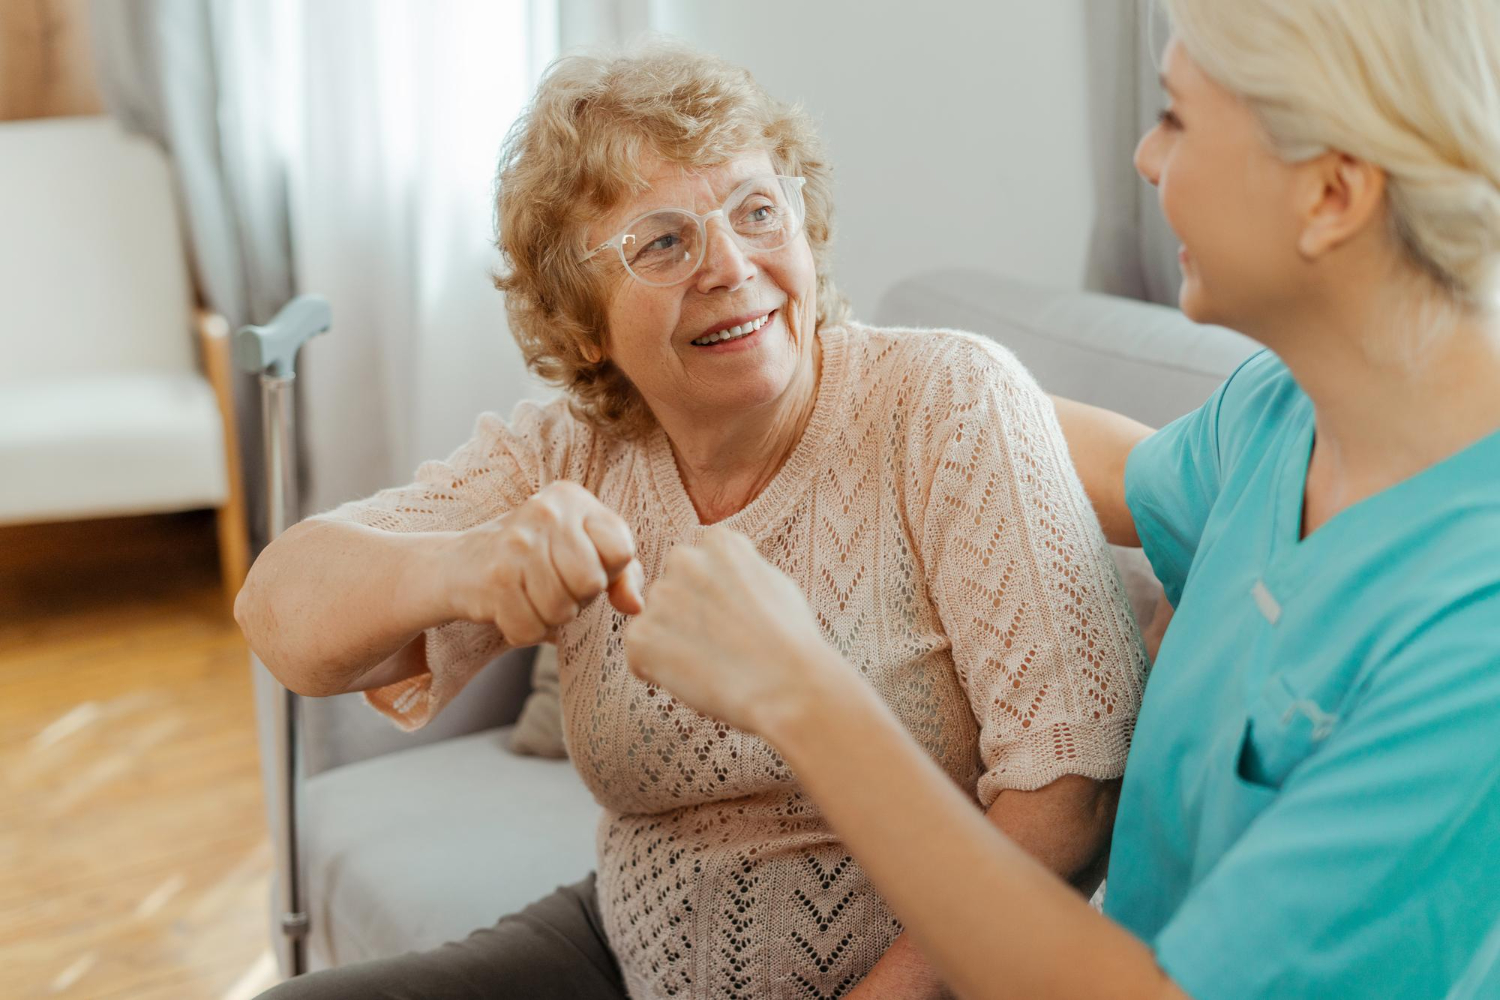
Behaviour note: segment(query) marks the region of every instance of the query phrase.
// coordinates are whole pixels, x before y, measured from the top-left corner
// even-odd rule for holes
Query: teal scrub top
[[[1196,1000],[1250,997],[1500,997],[1500,432],[1341,513],[1301,540],[1303,492],[1315,429],[1312,404],[1277,357],[1264,351],[1248,360],[1205,405],[1136,446],[1127,464],[1126,497],[1146,553],[1176,609],[1147,686],[1124,778],[1106,890],[1105,910],[1153,948],[1163,969]]]

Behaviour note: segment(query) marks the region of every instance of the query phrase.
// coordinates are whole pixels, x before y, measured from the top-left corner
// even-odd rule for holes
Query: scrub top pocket
[[[1237,775],[1246,783],[1274,790],[1279,789],[1294,769],[1305,760],[1332,734],[1340,718],[1328,711],[1313,698],[1294,689],[1285,674],[1273,674],[1266,682],[1260,695],[1250,707],[1244,737],[1237,764]]]

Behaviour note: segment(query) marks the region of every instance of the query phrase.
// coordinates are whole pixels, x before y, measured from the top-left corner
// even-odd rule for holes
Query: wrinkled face
[[[1306,277],[1297,248],[1299,225],[1293,168],[1279,159],[1270,148],[1251,109],[1205,74],[1175,39],[1166,50],[1162,77],[1170,100],[1157,125],[1141,139],[1134,161],[1141,175],[1156,188],[1166,219],[1182,245],[1179,258],[1183,273],[1179,304],[1190,318],[1253,332],[1282,314]]]
[[[788,244],[772,251],[747,250],[735,238],[721,215],[709,219],[702,267],[686,281],[666,287],[648,286],[629,276],[613,249],[600,254],[596,265],[609,269],[607,354],[639,390],[658,420],[713,419],[783,402],[797,375],[811,371],[816,312],[816,273],[804,227]],[[716,209],[749,177],[777,173],[768,153],[754,151],[714,167],[690,168],[658,159],[642,165],[650,189],[623,202],[588,229],[590,247],[619,234],[633,220],[657,209],[683,208],[702,215]],[[716,343],[703,342],[717,334]]]

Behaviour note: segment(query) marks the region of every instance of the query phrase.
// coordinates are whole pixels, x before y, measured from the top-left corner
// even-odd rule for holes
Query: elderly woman
[[[597,876],[439,951],[311,975],[272,991],[278,997],[917,997],[941,990],[887,906],[805,794],[785,761],[764,741],[701,715],[628,671],[624,631],[674,547],[695,545],[712,524],[731,527],[791,579],[813,610],[821,639],[896,716],[940,769],[1000,827],[1054,872],[1089,889],[1106,842],[1142,683],[1144,655],[1100,528],[1072,468],[1051,404],[1012,357],[988,342],[953,332],[876,330],[849,322],[829,275],[830,176],[806,117],[766,96],[744,72],[693,53],[662,48],[625,59],[564,58],[550,71],[503,153],[498,214],[510,321],[532,367],[567,390],[549,406],[521,405],[509,422],[485,414],[468,444],[417,471],[417,481],[306,521],[273,543],[256,564],[236,609],[251,644],[286,686],[312,696],[358,691],[405,729],[424,725],[498,652],[554,637],[560,652],[565,731],[575,765],[602,806]],[[726,622],[767,596],[747,591],[711,611]],[[908,858],[914,872],[933,862],[935,843]]]

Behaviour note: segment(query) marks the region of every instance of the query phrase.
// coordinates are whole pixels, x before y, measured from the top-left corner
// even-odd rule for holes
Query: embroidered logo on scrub
[[[1300,698],[1290,701],[1281,718],[1282,725],[1287,727],[1300,713],[1312,723],[1311,739],[1315,741],[1326,739],[1332,732],[1339,720],[1338,715],[1326,712],[1313,699]],[[1277,625],[1282,613],[1282,607],[1266,586],[1263,580],[1256,580],[1250,592],[1259,610],[1271,625]]]
[[[1321,741],[1330,735],[1339,720],[1339,715],[1323,711],[1319,705],[1310,699],[1294,700],[1283,713],[1282,724],[1287,726],[1299,714],[1306,716],[1312,724],[1311,738],[1316,741]]]

